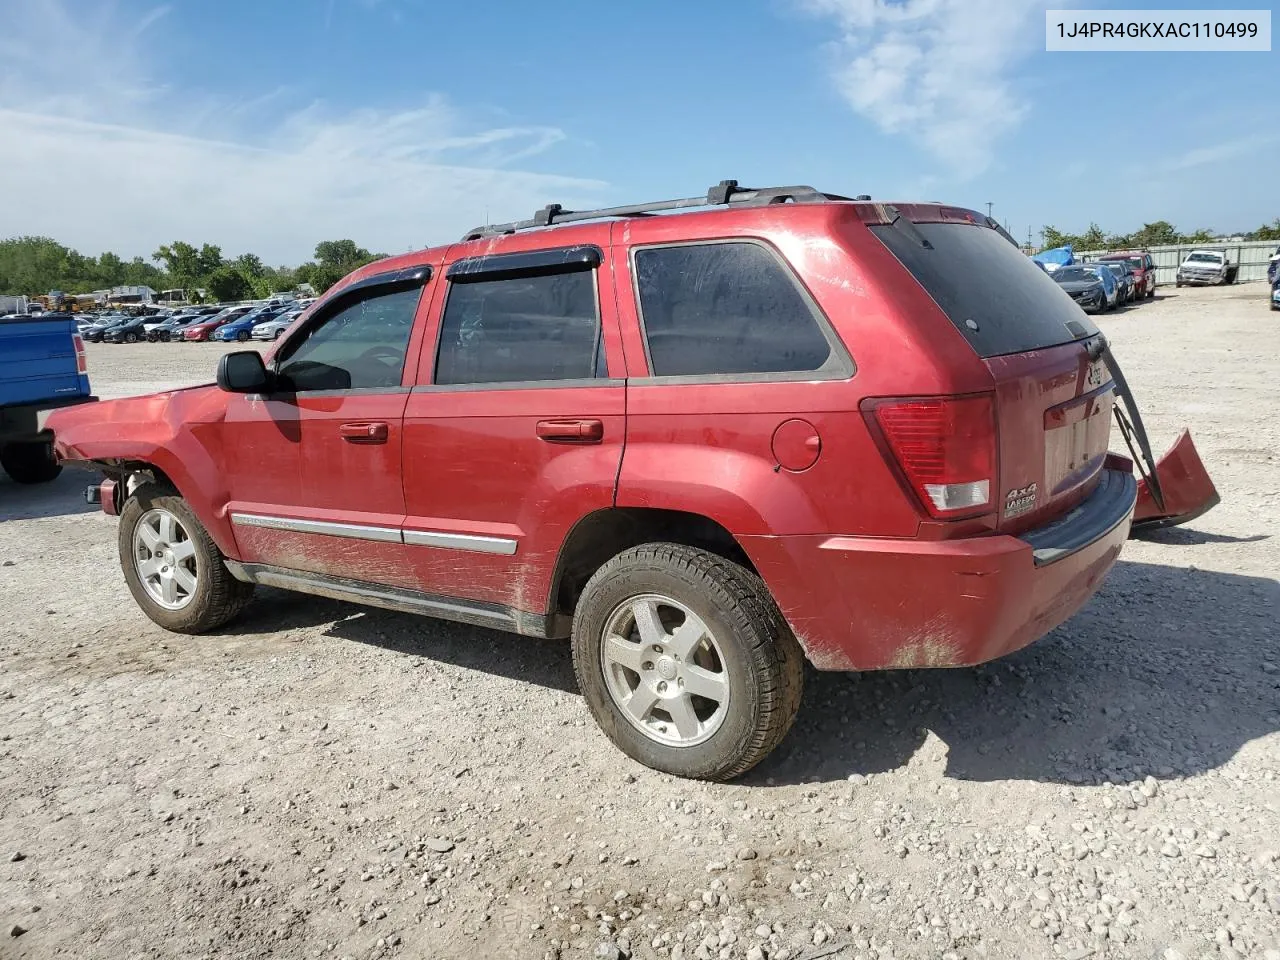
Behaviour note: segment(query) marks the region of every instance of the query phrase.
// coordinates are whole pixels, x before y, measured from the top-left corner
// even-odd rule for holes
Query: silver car
[[[285,313],[256,325],[252,328],[251,337],[256,340],[272,341],[279,338],[303,310],[300,309]]]

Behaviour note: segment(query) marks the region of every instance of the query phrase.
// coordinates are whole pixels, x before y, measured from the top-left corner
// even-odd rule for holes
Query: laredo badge
[[[1011,518],[1027,512],[1034,508],[1036,499],[1037,483],[1033,482],[1026,486],[1009,491],[1006,497],[1004,511],[1005,518]]]

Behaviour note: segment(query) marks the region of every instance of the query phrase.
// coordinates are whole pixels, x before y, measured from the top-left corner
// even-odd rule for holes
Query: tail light
[[[76,356],[77,370],[79,374],[87,374],[87,361],[83,338],[77,333],[73,335],[73,343]]]
[[[996,481],[997,446],[993,399],[988,395],[957,397],[911,398],[870,401],[866,406],[896,465],[931,517],[942,519],[955,519],[987,512],[991,509],[991,493]]]

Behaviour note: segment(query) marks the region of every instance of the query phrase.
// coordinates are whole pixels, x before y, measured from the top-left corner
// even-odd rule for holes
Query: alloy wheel
[[[730,695],[729,677],[719,644],[707,624],[683,603],[661,594],[647,594],[631,598],[619,605],[607,619],[601,643],[601,665],[610,697],[628,722],[652,740],[668,746],[693,746],[709,739],[721,726],[728,710]]]

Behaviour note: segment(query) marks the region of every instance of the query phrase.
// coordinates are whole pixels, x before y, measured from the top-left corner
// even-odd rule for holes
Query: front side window
[[[634,255],[636,286],[653,376],[713,376],[799,373],[821,371],[836,359],[810,302],[774,254],[757,242],[736,241],[637,249]]]
[[[283,389],[295,391],[368,389],[400,387],[407,348],[422,287],[415,286],[409,289],[369,296],[340,308],[291,340],[277,364],[277,376]]]
[[[594,270],[573,271],[484,279],[484,275],[452,282],[443,314],[434,383],[440,385],[511,383],[588,379],[604,375]]]

